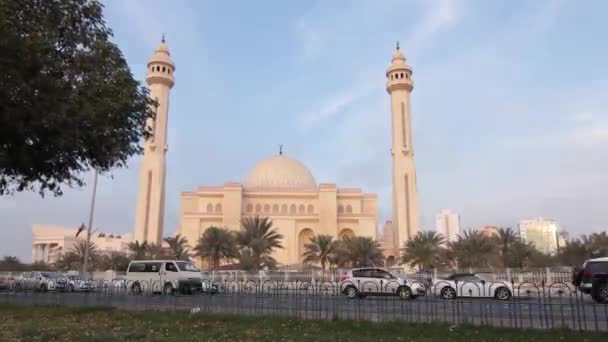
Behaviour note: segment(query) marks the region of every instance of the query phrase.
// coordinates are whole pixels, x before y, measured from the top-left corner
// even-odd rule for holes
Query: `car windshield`
[[[196,272],[200,272],[200,270],[195,267],[192,263],[188,262],[176,262],[176,263],[178,267],[181,271]]]
[[[53,279],[57,278],[57,275],[52,273],[41,273],[42,278]]]
[[[71,280],[83,280],[80,276],[70,275],[72,276],[67,277]]]

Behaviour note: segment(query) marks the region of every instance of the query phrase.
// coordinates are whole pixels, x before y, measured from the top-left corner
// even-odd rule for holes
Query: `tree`
[[[210,226],[200,237],[194,249],[195,255],[201,258],[201,261],[206,258],[208,261],[208,265],[213,269],[219,267],[221,260],[226,259],[237,258],[239,255],[235,238],[231,232],[224,228]]]
[[[77,242],[68,253],[73,255],[73,257],[77,262],[80,268],[84,262],[85,258],[85,253],[87,248],[87,244],[85,240]],[[91,265],[91,269],[95,269],[96,265],[100,258],[99,252],[96,246],[93,242],[90,242],[88,246],[88,264]]]
[[[519,240],[517,233],[510,228],[498,228],[498,234],[493,237],[498,247],[499,251],[502,261],[502,267],[509,267],[509,250],[512,244]],[[519,245],[520,250],[521,252],[522,245]]]
[[[179,260],[188,260],[190,255],[189,254],[189,250],[190,246],[188,244],[188,240],[184,237],[178,234],[173,237],[168,237],[163,240],[169,245],[170,254],[172,258]]]
[[[580,240],[576,239],[576,240],[566,242],[566,245],[561,247],[558,257],[559,260],[562,265],[567,265],[575,267],[581,267],[584,261],[588,259],[592,253],[587,245]]]
[[[336,251],[335,263],[340,267],[356,267],[375,266],[383,264],[384,257],[381,250],[380,245],[376,240],[368,237],[353,237],[353,238],[342,241],[338,244]]]
[[[337,249],[337,245],[335,241],[332,236],[326,235],[318,235],[311,238],[309,243],[305,244],[304,247],[305,250],[303,254],[304,259],[303,262],[306,263],[320,263],[323,271],[325,271],[327,263],[330,261]]]
[[[151,243],[147,243],[145,249],[145,257],[153,260],[164,259],[164,252],[161,245],[159,244]]]
[[[104,22],[101,4],[96,0],[2,0],[0,4],[0,71],[0,176],[0,195],[27,190],[36,190],[42,195],[47,191],[57,195],[62,195],[62,187],[83,186],[83,173],[93,168],[103,173],[117,167],[124,167],[129,157],[141,152],[140,141],[151,136],[151,129],[145,124],[153,115],[153,101],[149,98],[148,91],[134,78],[119,48],[111,42],[112,32]]]
[[[403,243],[401,262],[424,268],[430,268],[446,262],[441,259],[444,255],[442,245],[446,242],[443,236],[433,231],[428,231],[424,232],[420,232],[413,238]]]
[[[459,235],[457,241],[450,243],[448,246],[450,253],[455,259],[459,268],[478,267],[488,267],[492,266],[494,261],[497,250],[496,244],[489,238],[477,231],[468,230],[470,231],[465,231],[463,235]]]
[[[506,258],[502,259],[508,262],[504,267],[512,267],[516,268],[523,269],[531,264],[531,260],[536,252],[535,248],[533,244],[529,242],[521,241],[520,239],[516,239],[510,243],[507,252]]]
[[[103,255],[99,263],[98,269],[102,271],[112,270],[113,271],[126,271],[128,267],[130,260],[126,253],[117,251],[111,251],[108,253]]]
[[[25,266],[21,262],[16,256],[4,256],[2,260],[0,262],[0,271],[20,271],[24,270]]]
[[[241,264],[246,263],[253,263],[253,269],[258,270],[264,268],[272,269],[276,267],[276,260],[271,256],[275,249],[279,248],[283,248],[281,241],[283,237],[273,226],[272,221],[267,217],[262,218],[256,216],[252,218],[248,217],[241,220],[241,230],[236,233],[236,242],[241,253],[239,261]]]
[[[145,258],[148,245],[146,241],[140,244],[139,241],[135,241],[128,244],[128,249],[133,259],[138,260]]]

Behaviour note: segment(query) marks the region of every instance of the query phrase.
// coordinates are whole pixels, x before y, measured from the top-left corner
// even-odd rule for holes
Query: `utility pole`
[[[96,191],[97,186],[98,172],[95,168],[94,174],[93,189],[89,216],[89,220],[87,230],[87,236],[85,246],[84,259],[82,271],[82,274],[85,278],[88,272],[88,268],[89,250],[92,230],[93,220],[94,209],[95,205]]]

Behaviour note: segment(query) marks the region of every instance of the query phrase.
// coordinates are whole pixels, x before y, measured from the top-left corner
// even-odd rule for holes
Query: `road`
[[[131,310],[181,310],[206,312],[257,315],[285,316],[303,319],[342,319],[384,321],[399,320],[417,322],[440,321],[457,324],[464,323],[521,328],[555,328],[566,327],[578,330],[608,331],[608,305],[594,303],[586,297],[567,296],[559,298],[518,298],[503,302],[491,299],[465,298],[448,301],[433,297],[410,300],[402,300],[392,297],[372,297],[350,300],[342,296],[313,295],[296,293],[270,293],[258,294],[232,293],[212,295],[175,296],[171,295],[132,295],[117,292],[71,293],[3,292],[0,296],[0,304],[55,304],[71,306],[107,306]]]

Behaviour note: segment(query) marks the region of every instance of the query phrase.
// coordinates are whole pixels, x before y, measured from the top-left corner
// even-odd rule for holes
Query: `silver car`
[[[422,283],[412,279],[407,279],[395,275],[383,269],[370,267],[371,268],[359,268],[345,271],[341,274],[340,283],[341,292],[351,299],[359,297],[360,298],[368,296],[397,296],[402,299],[414,299],[419,296],[424,296],[426,293],[426,286]]]

